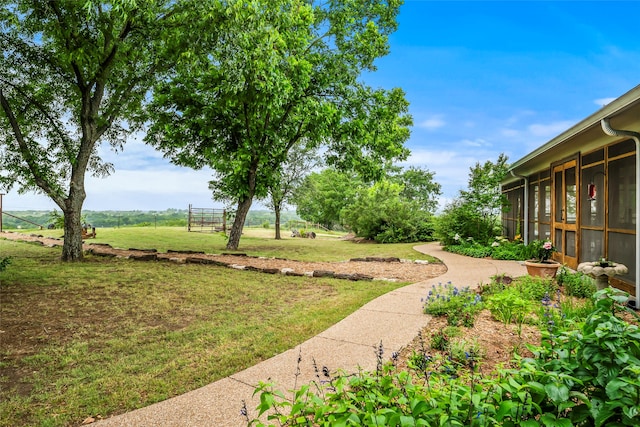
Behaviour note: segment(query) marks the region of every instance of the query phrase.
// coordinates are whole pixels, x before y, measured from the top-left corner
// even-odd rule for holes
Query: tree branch
[[[34,178],[36,184],[44,191],[61,207],[64,205],[64,201],[56,194],[48,181],[41,175],[34,157],[25,140],[17,120],[16,119],[12,109],[1,88],[0,89],[0,105],[4,111],[8,119],[14,134],[15,139],[18,144],[21,153],[28,167]]]

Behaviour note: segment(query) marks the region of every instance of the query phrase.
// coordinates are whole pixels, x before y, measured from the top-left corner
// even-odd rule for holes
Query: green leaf
[[[505,415],[510,414],[512,408],[517,405],[516,402],[510,400],[506,400],[502,402],[501,403],[496,414],[496,417],[498,421],[502,420],[505,416]]]
[[[624,396],[626,392],[623,388],[628,385],[624,380],[618,379],[612,379],[606,386],[605,390],[607,395],[610,399],[615,400],[620,398]]]
[[[401,416],[400,419],[400,423],[401,427],[415,427],[416,425],[415,420],[413,417],[409,416]]]

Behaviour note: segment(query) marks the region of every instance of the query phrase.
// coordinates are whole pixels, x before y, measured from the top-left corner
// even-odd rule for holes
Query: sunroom
[[[637,195],[639,166],[637,153],[640,142],[640,85],[630,91],[511,165],[508,176],[502,181],[502,190],[510,203],[510,210],[502,215],[504,235],[512,239],[519,233],[525,241],[550,239],[557,249],[554,259],[576,270],[579,263],[597,261],[603,258],[628,267],[628,273],[611,279],[610,284],[635,296],[640,295],[638,258],[640,242],[637,217],[640,201]]]

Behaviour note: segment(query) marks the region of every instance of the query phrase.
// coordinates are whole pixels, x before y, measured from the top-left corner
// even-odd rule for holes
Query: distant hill
[[[83,211],[83,217],[85,221],[95,227],[102,228],[139,226],[174,226],[187,227],[188,209],[168,209],[163,211]],[[46,227],[53,222],[51,211],[5,211],[2,217],[3,229],[33,228],[37,227],[33,223]],[[255,210],[248,213],[244,226],[260,226],[267,222],[273,226],[275,219],[275,214],[265,210]],[[294,212],[287,211],[281,213],[281,221],[283,225],[288,221],[301,219]]]

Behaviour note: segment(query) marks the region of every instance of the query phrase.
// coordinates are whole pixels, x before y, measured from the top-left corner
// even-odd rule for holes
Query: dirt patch
[[[477,366],[478,371],[484,375],[488,375],[499,366],[510,367],[509,363],[515,353],[525,357],[533,356],[527,348],[526,344],[540,345],[541,336],[538,328],[530,325],[523,325],[519,333],[517,326],[512,324],[507,325],[492,318],[489,310],[484,310],[480,313],[472,328],[459,327],[460,335],[454,338],[458,340],[464,340],[468,343],[476,343],[482,350],[481,359]],[[401,351],[398,360],[398,366],[403,369],[407,367],[407,360],[414,352],[421,353],[423,345],[429,355],[442,354],[446,357],[445,353],[430,348],[431,339],[435,333],[443,330],[447,325],[447,317],[433,317],[419,335]]]

